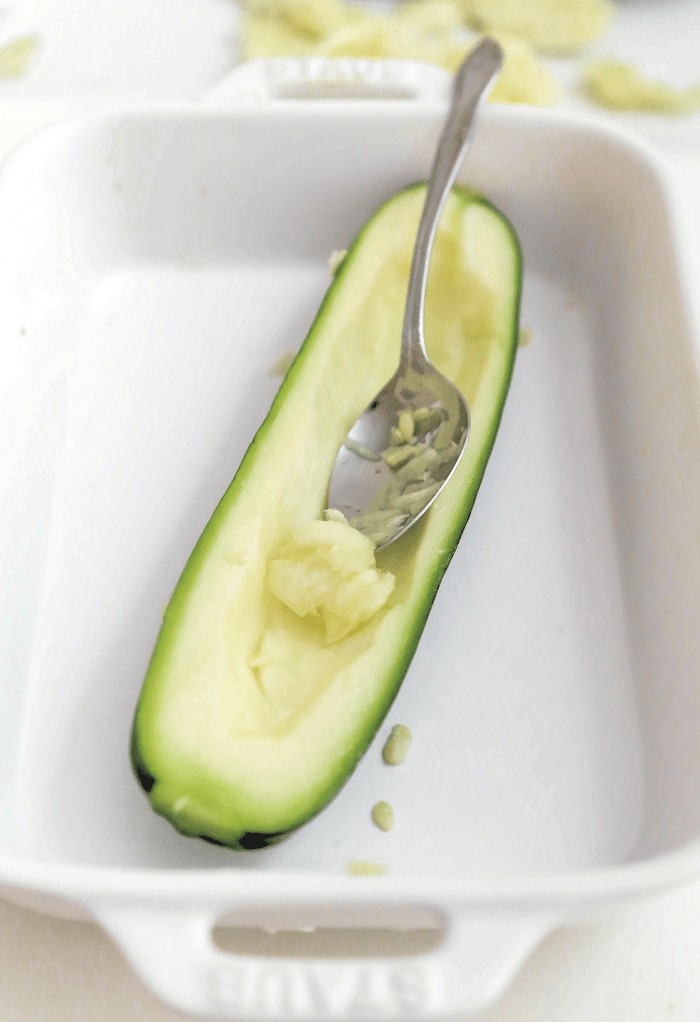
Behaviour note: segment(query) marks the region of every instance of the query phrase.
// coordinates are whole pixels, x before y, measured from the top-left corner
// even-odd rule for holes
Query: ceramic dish
[[[470,522],[438,596],[419,649],[388,720],[349,783],[328,810],[283,845],[242,855],[182,838],[151,812],[129,768],[128,741],[133,709],[166,602],[194,543],[269,406],[279,381],[270,371],[280,355],[301,342],[328,284],[327,256],[346,245],[383,198],[427,173],[446,106],[439,97],[327,101],[317,98],[231,99],[229,109],[153,109],[91,117],[49,129],[19,150],[0,172],[0,734],[0,882],[5,896],[94,917],[114,936],[151,989],[183,1010],[233,1018],[440,1017],[479,1008],[499,993],[536,942],[557,925],[700,876],[700,628],[700,410],[696,339],[674,204],[662,167],[644,144],[585,120],[535,111],[488,109],[461,179],[487,194],[514,222],[523,244],[526,270],[521,322],[533,337],[520,351],[500,433]],[[397,935],[396,957],[275,959],[260,953],[231,955],[213,942],[212,926],[221,921],[271,928],[351,925],[440,928],[438,946],[410,955]],[[415,740],[406,766],[388,774],[379,754],[388,726],[409,725]],[[389,835],[372,826],[368,811],[379,796],[392,801],[398,824]],[[350,877],[347,862],[362,858],[387,864],[384,877]]]

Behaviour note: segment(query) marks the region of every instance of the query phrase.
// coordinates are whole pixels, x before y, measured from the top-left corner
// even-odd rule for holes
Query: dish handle
[[[432,952],[415,956],[367,958],[281,958],[232,954],[215,946],[213,928],[222,911],[212,912],[212,905],[186,906],[115,902],[91,905],[94,916],[119,945],[137,973],[155,994],[181,1011],[224,1019],[323,1022],[365,1022],[370,1019],[435,1019],[467,1014],[484,1008],[502,993],[533,948],[559,923],[555,917],[508,910],[438,910],[448,921],[444,942]]]
[[[335,100],[377,100],[435,102],[445,103],[449,97],[452,79],[448,72],[436,66],[403,59],[380,59],[304,57],[255,58],[237,65],[206,93],[201,102],[208,107],[226,108],[244,101]]]

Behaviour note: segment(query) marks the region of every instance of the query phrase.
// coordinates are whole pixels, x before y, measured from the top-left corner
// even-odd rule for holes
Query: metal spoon
[[[426,512],[452,473],[464,451],[471,419],[467,403],[457,387],[433,367],[426,354],[423,330],[424,307],[429,261],[439,219],[467,150],[477,103],[502,65],[502,51],[496,42],[487,37],[467,56],[455,76],[450,110],[440,139],[427,188],[410,271],[398,370],[352,426],[337,456],[330,479],[328,507],[343,514],[351,524],[370,537],[378,550],[398,538]]]

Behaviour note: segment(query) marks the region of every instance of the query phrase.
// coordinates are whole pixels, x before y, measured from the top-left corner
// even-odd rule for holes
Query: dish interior
[[[189,553],[235,470],[279,386],[274,363],[303,340],[329,282],[328,255],[346,245],[383,198],[427,173],[440,122],[439,112],[394,104],[342,106],[337,117],[323,104],[297,102],[278,112],[138,114],[55,128],[18,153],[0,174],[0,387],[0,568],[3,630],[0,639],[0,849],[5,853],[63,861],[147,867],[223,866],[344,871],[350,859],[381,861],[393,872],[421,875],[572,870],[645,858],[678,848],[700,833],[699,685],[700,643],[700,422],[696,362],[666,193],[643,154],[598,130],[495,111],[485,116],[462,178],[503,208],[521,235],[526,267],[521,322],[533,337],[520,351],[499,435],[475,508],[436,601],[416,657],[385,725],[350,781],[327,811],[287,842],[262,852],[236,853],[181,837],[151,811],[130,770],[127,744],[133,711],[163,610]],[[415,738],[406,764],[385,767],[380,749],[393,723],[408,724]],[[379,798],[392,803],[397,823],[388,835],[371,824],[370,809]]]

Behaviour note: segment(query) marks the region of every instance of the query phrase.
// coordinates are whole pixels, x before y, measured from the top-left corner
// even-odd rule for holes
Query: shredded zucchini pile
[[[434,64],[453,73],[484,31],[498,40],[504,50],[504,65],[490,97],[491,101],[546,106],[556,105],[563,97],[563,90],[544,57],[578,58],[604,39],[616,10],[611,0],[402,0],[383,11],[352,0],[240,0],[243,11],[240,34],[242,59],[279,56],[311,56],[408,59]],[[577,88],[596,104],[617,110],[634,110],[677,116],[700,109],[700,84],[681,89],[643,77],[636,69],[610,58],[582,65]]]
[[[488,13],[485,4],[470,0],[411,0],[382,13],[346,0],[242,0],[244,10],[241,25],[242,58],[315,55],[328,57],[403,58],[432,63],[453,73],[486,28],[500,42],[504,51],[504,66],[490,98],[495,101],[551,106],[559,101],[561,91],[555,76],[537,57],[531,42],[500,27]],[[586,5],[607,12],[608,0],[582,0]]]

